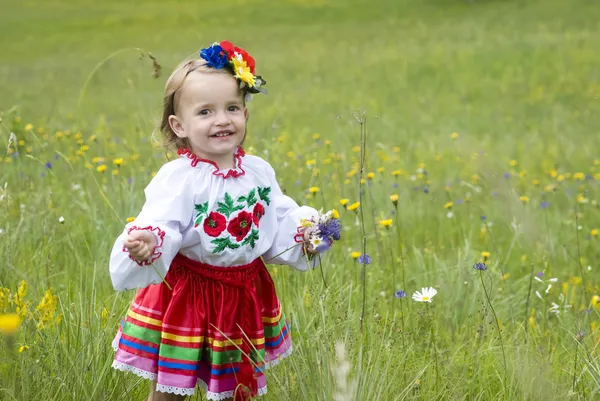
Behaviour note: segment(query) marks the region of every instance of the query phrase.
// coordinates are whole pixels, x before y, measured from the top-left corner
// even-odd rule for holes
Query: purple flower
[[[425,187],[423,190],[424,193],[428,194],[429,192],[429,188]]]
[[[465,202],[461,199],[457,199],[455,203],[455,204],[460,205],[464,203]]]
[[[331,242],[326,240],[324,241],[323,241],[314,249],[319,253],[321,253],[327,250],[331,247]]]
[[[128,183],[131,184],[132,184],[134,180],[133,177],[129,177],[128,179]]]
[[[482,271],[486,271],[487,269],[487,267],[485,263],[479,262],[473,266],[474,271],[475,270]]]
[[[492,194],[493,198],[494,197],[498,196],[498,192],[497,191],[493,191]]]
[[[361,254],[358,259],[358,263],[360,264],[367,265],[371,263],[371,257],[367,254]]]
[[[403,298],[407,296],[406,292],[402,290],[398,290],[394,295],[395,298]]]
[[[537,273],[538,278],[539,277],[543,277],[544,273],[541,271]]]
[[[332,218],[324,224],[319,224],[318,227],[322,237],[325,238],[329,238],[336,241],[340,239],[340,232],[341,228],[340,223],[338,219],[334,219]]]
[[[549,207],[549,202],[547,201],[543,201],[540,205],[541,209],[545,209]]]
[[[398,188],[398,183],[394,183],[393,186],[393,188]]]
[[[487,219],[488,218],[484,215],[481,216],[481,221],[484,221],[484,223]]]
[[[45,165],[46,168],[51,169],[52,169],[52,164],[51,162],[47,162]]]
[[[510,179],[510,175],[511,177],[510,173],[506,172],[505,174],[504,172],[504,178],[506,179]]]
[[[60,156],[58,155],[60,154],[55,154],[54,157],[55,160],[58,160]]]
[[[228,62],[228,56],[227,54],[220,45],[214,44],[209,47],[202,49],[200,52],[200,57],[207,61],[208,66],[216,69],[220,69],[226,66]]]

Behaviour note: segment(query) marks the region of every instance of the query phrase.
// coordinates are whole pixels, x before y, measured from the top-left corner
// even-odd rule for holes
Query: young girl
[[[308,257],[319,250],[315,241],[310,241],[305,219],[318,218],[318,212],[312,208],[298,205],[280,190],[273,168],[261,158],[245,154],[241,146],[246,134],[247,102],[253,93],[264,92],[265,81],[255,74],[255,60],[246,52],[228,42],[221,42],[201,51],[200,58],[183,62],[171,75],[166,84],[161,128],[167,143],[178,149],[179,158],[163,165],[145,190],[146,202],[138,216],[117,239],[111,254],[110,265],[111,279],[116,290],[140,288],[112,344],[116,351],[113,367],[155,381],[149,400],[175,400],[194,393],[197,382],[205,389],[209,400],[239,399],[266,394],[267,388],[263,370],[277,363],[292,352],[290,332],[265,263],[287,264],[302,272],[314,267]]]

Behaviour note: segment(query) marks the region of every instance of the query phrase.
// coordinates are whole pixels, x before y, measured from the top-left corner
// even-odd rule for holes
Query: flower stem
[[[504,378],[503,383],[505,391],[505,397],[508,397],[507,374],[507,369],[505,352],[504,347],[503,340],[499,323],[495,310],[493,306],[486,286],[483,277],[483,271],[480,271],[480,277],[481,281],[488,304],[492,312],[496,326],[500,342],[503,359],[504,374]],[[492,279],[490,275],[488,275],[490,279],[490,284]]]

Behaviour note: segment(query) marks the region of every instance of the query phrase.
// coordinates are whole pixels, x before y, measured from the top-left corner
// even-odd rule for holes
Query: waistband
[[[262,258],[258,258],[248,264],[231,267],[227,267],[217,266],[193,260],[178,253],[173,260],[173,267],[179,266],[203,278],[218,281],[224,284],[230,284],[236,286],[247,286],[249,282],[256,278],[260,271],[267,270]]]

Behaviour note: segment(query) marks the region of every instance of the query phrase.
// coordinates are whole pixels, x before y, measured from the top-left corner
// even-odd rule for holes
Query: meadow
[[[143,400],[149,389],[148,382],[113,370],[111,341],[134,292],[115,293],[108,274],[109,251],[128,218],[135,218],[144,201],[143,190],[167,157],[157,127],[165,79],[178,62],[212,42],[227,39],[248,50],[257,59],[257,72],[267,80],[268,96],[258,96],[251,102],[246,150],[271,162],[283,189],[299,203],[339,211],[343,226],[342,238],[313,272],[298,273],[285,266],[268,266],[293,329],[294,355],[268,373],[268,400],[600,400],[600,38],[600,7],[590,0],[336,0],[124,1],[42,1],[0,2],[0,336],[0,400]],[[412,294],[428,286],[438,290],[430,303],[412,300]],[[10,327],[15,313],[21,324]]]

